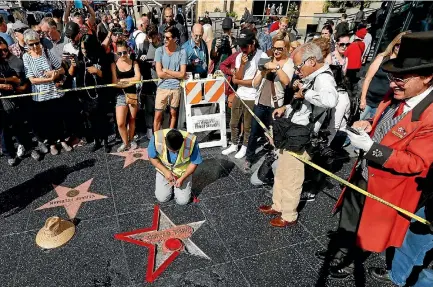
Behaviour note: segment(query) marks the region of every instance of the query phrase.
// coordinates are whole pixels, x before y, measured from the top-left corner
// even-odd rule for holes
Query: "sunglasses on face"
[[[283,52],[284,50],[284,48],[280,47],[272,47],[273,51],[275,52],[276,51]]]
[[[396,77],[395,77],[391,74],[387,74],[387,76],[390,82],[394,82],[397,86],[401,87],[405,86],[405,84],[415,77],[411,77],[404,79]]]
[[[5,53],[7,53],[9,51],[6,47],[5,49],[0,49],[0,52]]]
[[[123,51],[121,52],[117,52],[118,57],[119,56],[128,55],[128,52],[127,51]]]
[[[346,48],[350,46],[350,43],[338,43],[338,46],[341,48]]]
[[[298,65],[294,66],[295,71],[298,71],[299,73],[300,70],[305,64],[308,60],[312,59],[312,57],[308,58],[305,60],[305,61]]]
[[[32,43],[26,44],[30,47],[36,47],[40,45],[40,42],[34,42],[36,43]]]
[[[204,36],[202,35],[193,35],[194,38],[201,38]]]

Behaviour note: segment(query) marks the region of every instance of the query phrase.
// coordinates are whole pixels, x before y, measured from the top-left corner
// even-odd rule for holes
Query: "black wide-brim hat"
[[[430,71],[433,71],[433,31],[426,32],[419,32],[406,34],[402,37],[399,51],[397,57],[394,59],[390,59],[383,64],[383,69],[385,72],[397,74],[405,74]]]

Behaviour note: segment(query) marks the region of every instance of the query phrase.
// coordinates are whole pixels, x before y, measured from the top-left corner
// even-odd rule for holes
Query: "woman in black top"
[[[91,149],[93,153],[103,145],[107,153],[110,152],[108,145],[108,135],[106,111],[106,103],[108,100],[104,94],[104,90],[91,89],[79,91],[78,95],[79,101],[83,112],[85,129],[85,139],[94,138],[94,144]],[[75,71],[76,82],[78,87],[84,87],[105,84],[104,78],[104,74],[110,70],[106,65],[106,60],[102,58],[105,54],[95,35],[86,35],[81,38],[79,47],[78,62]]]
[[[390,89],[390,82],[386,74],[382,69],[383,63],[389,59],[393,59],[397,57],[402,36],[409,32],[402,32],[393,39],[384,52],[377,55],[377,56],[370,66],[365,77],[362,88],[360,107],[361,111],[360,120],[372,119],[380,102],[381,102],[386,94]]]
[[[136,83],[131,84],[128,82],[132,82],[141,80],[141,75],[139,66],[136,61],[131,60],[126,42],[122,41],[116,43],[117,49],[117,60],[111,64],[112,78],[112,83],[117,84],[118,92],[117,90],[116,107],[116,119],[119,132],[123,142],[121,146],[116,150],[119,152],[124,152],[127,148],[136,149],[138,146],[134,140],[135,128],[135,123],[138,110],[138,101]],[[130,112],[129,121],[126,123],[128,112]]]

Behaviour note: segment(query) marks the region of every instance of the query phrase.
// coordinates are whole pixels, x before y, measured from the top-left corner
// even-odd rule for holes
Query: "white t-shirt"
[[[260,58],[268,58],[267,54],[262,51],[258,49],[252,60],[247,62],[245,66],[244,75],[242,80],[252,80],[255,76],[256,72],[258,68],[258,63]],[[237,93],[240,98],[244,100],[250,100],[255,101],[257,94],[257,89],[252,87],[247,87],[239,85],[238,90],[237,88]],[[242,52],[236,58],[235,66],[238,70],[241,64]]]
[[[332,109],[331,113],[331,117],[328,129],[330,131],[330,135],[328,137],[328,143],[330,144],[338,131],[345,131],[347,126],[347,121],[350,116],[350,101],[349,96],[347,92],[338,90],[338,101],[336,106]]]
[[[275,90],[277,99],[279,103],[281,106],[280,101],[284,102],[284,93],[285,89],[280,81],[278,74],[275,78],[274,83]],[[282,69],[290,79],[290,81],[293,77],[294,71],[294,65],[293,61],[290,57],[283,66]]]

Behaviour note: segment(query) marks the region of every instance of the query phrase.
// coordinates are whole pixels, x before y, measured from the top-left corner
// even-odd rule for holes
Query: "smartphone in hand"
[[[357,134],[355,135],[360,135],[360,132],[358,130],[353,128],[349,126],[347,126],[346,129],[347,130],[351,132],[352,133]]]

